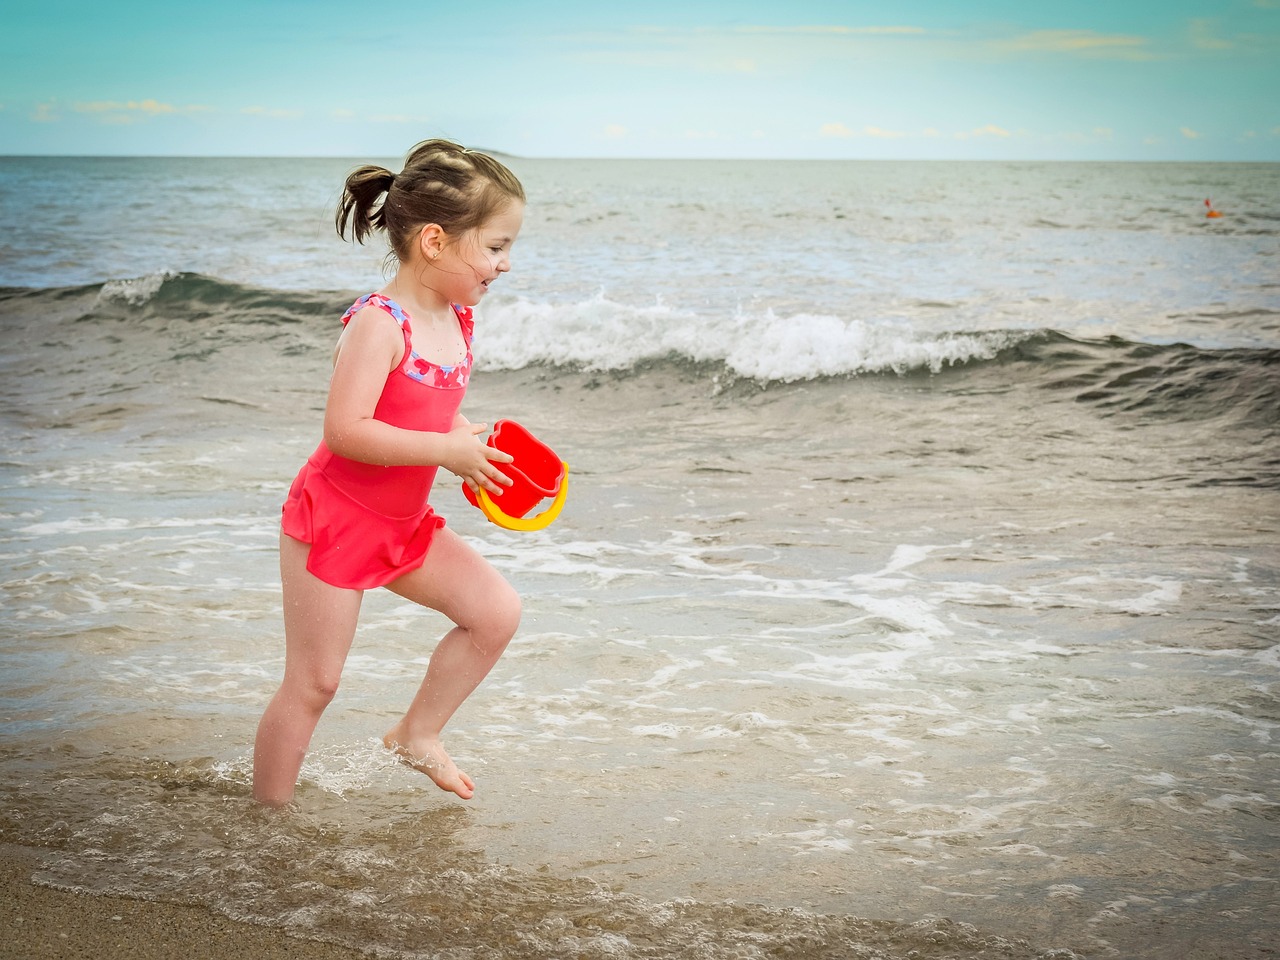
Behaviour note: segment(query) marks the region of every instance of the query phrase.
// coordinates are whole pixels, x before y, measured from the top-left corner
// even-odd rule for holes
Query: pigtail
[[[384,167],[373,165],[364,165],[351,172],[346,181],[335,218],[335,225],[339,236],[346,239],[349,233],[352,240],[361,244],[375,230],[387,228],[384,214],[386,199],[379,199],[389,192],[395,180],[395,175]]]
[[[435,223],[451,234],[461,234],[479,226],[507,202],[524,200],[524,190],[516,177],[497,160],[447,140],[433,139],[421,142],[411,150],[399,175],[377,165],[364,165],[352,171],[346,181],[335,219],[338,235],[361,243],[375,230],[386,231],[393,256],[402,263],[409,262],[417,232],[426,224]]]

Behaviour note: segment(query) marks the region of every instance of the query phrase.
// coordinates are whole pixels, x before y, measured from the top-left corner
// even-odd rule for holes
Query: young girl
[[[447,791],[469,800],[475,784],[452,760],[439,741],[444,725],[496,663],[517,628],[521,604],[513,589],[479,554],[445,526],[426,501],[439,466],[457,475],[471,487],[499,495],[511,482],[496,465],[513,458],[481,443],[487,424],[471,424],[458,412],[471,372],[472,307],[510,266],[509,255],[522,223],[525,195],[517,178],[497,160],[447,141],[431,140],[414,147],[399,175],[377,166],[363,166],[349,175],[336,217],[338,235],[362,242],[374,230],[386,230],[398,266],[394,278],[379,291],[362,297],[343,315],[324,418],[323,440],[298,474],[284,503],[280,553],[286,645],[284,680],[260,721],[255,742],[253,792],[257,801],[274,806],[290,803],[308,744],[322,713],[334,697],[354,633],[364,590],[380,586],[444,614],[456,624],[434,650],[422,686],[405,714],[382,739],[389,750]]]

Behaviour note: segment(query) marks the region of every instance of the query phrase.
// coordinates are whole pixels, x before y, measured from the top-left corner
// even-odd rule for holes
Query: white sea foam
[[[193,518],[148,516],[135,518],[117,517],[107,517],[97,514],[91,514],[23,526],[17,529],[17,533],[35,537],[63,534],[76,534],[110,532],[125,530],[189,528],[222,528],[241,529],[261,526],[261,518],[247,517],[209,517]]]
[[[165,271],[134,278],[114,279],[104,283],[98,295],[99,302],[110,301],[118,301],[134,307],[141,306],[151,300],[160,290],[165,282],[180,276],[177,272]]]
[[[626,305],[601,296],[561,306],[519,299],[487,304],[480,364],[487,369],[516,369],[536,363],[577,365],[589,370],[611,371],[632,369],[640,363],[672,356],[695,362],[721,363],[740,376],[766,381],[790,382],[829,376],[924,369],[936,372],[949,365],[990,358],[1030,334],[1020,331],[926,333],[905,319],[864,319],[812,313],[778,314],[772,309],[721,316],[702,316],[658,303],[647,306]]]
[[[154,485],[146,482],[165,478],[178,483],[187,480],[193,469],[206,471],[219,465],[219,460],[209,456],[172,459],[126,460],[118,459],[91,459],[70,464],[54,469],[39,470],[19,476],[16,481],[18,486],[40,488],[52,485],[80,488],[96,484],[104,484],[116,489],[129,489],[131,485],[137,485],[146,490],[154,490]]]

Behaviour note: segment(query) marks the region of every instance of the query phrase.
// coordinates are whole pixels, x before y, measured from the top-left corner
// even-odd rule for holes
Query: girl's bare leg
[[[311,546],[281,534],[280,558],[286,643],[286,658],[283,682],[267,708],[258,726],[254,755],[253,794],[258,802],[281,807],[292,799],[304,756],[321,714],[334,697],[353,638],[363,595],[362,591],[334,587],[316,578],[304,566]]]
[[[456,624],[440,642],[431,657],[425,679],[404,717],[384,737],[384,743],[406,762],[427,775],[443,789],[469,800],[475,792],[472,778],[458,769],[439,741],[443,727],[494,666],[514,634],[520,618],[520,599],[510,585],[482,556],[446,527],[438,530],[423,566],[388,585],[392,591],[419,604],[438,610]]]

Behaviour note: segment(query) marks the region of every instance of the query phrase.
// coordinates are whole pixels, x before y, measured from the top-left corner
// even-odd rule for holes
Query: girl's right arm
[[[480,442],[478,435],[486,431],[487,424],[471,424],[459,418],[447,434],[403,429],[373,418],[388,373],[396,367],[404,350],[404,338],[394,319],[380,309],[365,307],[350,319],[339,341],[324,419],[324,442],[332,452],[345,458],[380,465],[437,465],[497,495],[512,482],[490,461],[509,462],[514,458]]]

